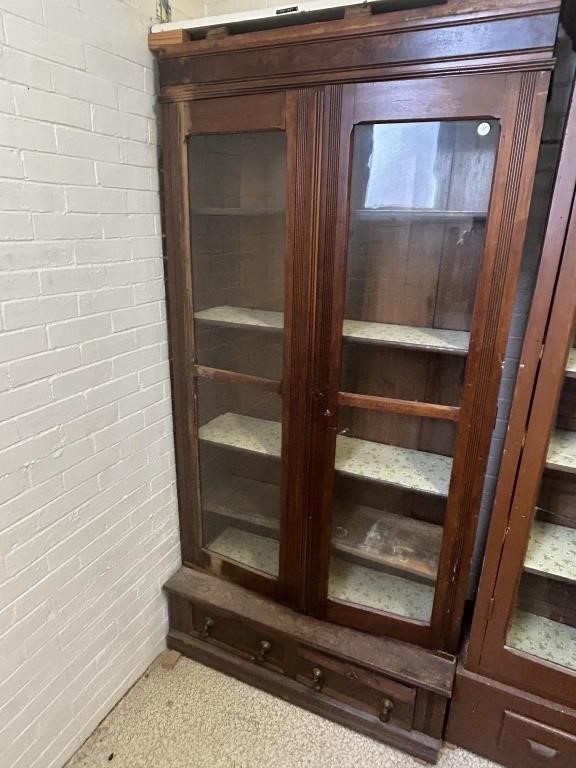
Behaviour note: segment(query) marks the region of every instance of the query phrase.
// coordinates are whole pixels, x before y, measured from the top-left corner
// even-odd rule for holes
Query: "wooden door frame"
[[[331,319],[319,341],[315,388],[324,394],[316,413],[313,454],[317,457],[312,476],[321,478],[310,514],[315,516],[310,532],[308,606],[315,615],[380,635],[387,634],[411,642],[451,652],[456,651],[487,458],[497,407],[497,397],[521,258],[549,82],[548,73],[521,73],[429,78],[425,80],[343,86],[343,111],[328,129],[327,145],[338,143],[339,155],[338,179],[347,186],[337,191],[331,208],[336,239],[336,254],[333,262],[328,248],[321,263],[326,279],[318,300]],[[352,132],[356,124],[372,122],[459,119],[499,119],[500,141],[495,163],[483,256],[476,290],[469,350],[460,408],[457,417],[459,426],[444,526],[444,534],[432,616],[429,624],[347,604],[327,598],[335,450],[338,414],[349,213],[348,197]],[[365,398],[367,404],[384,412],[397,412],[405,407],[393,401],[376,403],[377,398]],[[434,406],[414,403],[411,412],[428,418]],[[444,418],[455,420],[452,411]]]
[[[316,134],[318,94],[312,88],[303,92],[285,91],[163,105],[165,158],[164,201],[167,256],[166,264],[171,351],[180,525],[182,534],[182,558],[185,565],[197,567],[297,607],[301,607],[304,588],[304,518],[301,512],[307,490],[303,471],[307,463],[306,436],[310,414],[310,386],[305,382],[310,368],[308,357],[312,343],[302,344],[311,334],[312,291],[317,247],[315,239],[316,214],[309,202],[310,190],[316,176],[319,150],[310,137]],[[205,367],[197,363],[195,347],[191,231],[188,182],[188,137],[195,135],[228,134],[272,130],[284,130],[287,140],[285,297],[282,382],[275,382],[261,377]],[[197,383],[198,379],[221,380],[276,392],[283,397],[282,464],[279,575],[276,579],[211,552],[203,547],[197,404]]]
[[[553,427],[558,403],[565,376],[565,368],[576,309],[576,177],[576,97],[573,92],[550,210],[535,293],[524,343],[508,432],[497,488],[486,552],[465,666],[471,671],[493,677],[502,682],[570,706],[576,699],[576,672],[505,647],[506,632],[513,611],[533,517],[532,512],[545,464],[548,443],[541,435],[549,435]]]

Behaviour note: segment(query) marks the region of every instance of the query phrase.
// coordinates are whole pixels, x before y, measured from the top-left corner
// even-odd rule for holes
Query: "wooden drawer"
[[[239,653],[250,661],[283,671],[284,663],[284,644],[277,636],[265,631],[260,631],[237,618],[231,618],[209,608],[194,606],[194,627],[199,638],[211,643],[217,643]]]
[[[345,662],[311,649],[300,647],[298,652],[297,669],[297,680],[302,683],[333,698],[377,717],[383,722],[408,730],[412,729],[416,694],[414,689],[359,666]]]
[[[504,714],[498,745],[507,754],[514,755],[518,764],[522,764],[526,768],[573,768],[576,764],[576,736],[557,729],[522,715],[507,710]]]

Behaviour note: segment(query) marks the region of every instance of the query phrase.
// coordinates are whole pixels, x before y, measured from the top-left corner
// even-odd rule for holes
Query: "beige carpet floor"
[[[67,768],[394,768],[422,768],[422,764],[404,754],[201,665],[181,657],[173,669],[164,669],[157,660],[100,725],[84,745],[68,763]],[[444,748],[438,764],[442,768],[495,768],[495,764],[459,749]]]

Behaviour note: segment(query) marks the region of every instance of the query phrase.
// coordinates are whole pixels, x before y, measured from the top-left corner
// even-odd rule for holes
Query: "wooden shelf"
[[[279,458],[281,454],[281,423],[228,412],[219,416],[199,428],[199,437],[203,441],[240,450]]]
[[[447,497],[449,488],[452,464],[452,458],[441,455],[383,444],[339,435],[336,444],[336,469],[343,474],[354,477],[359,477],[414,491],[436,496]]]
[[[402,222],[409,222],[413,220],[454,221],[472,219],[480,219],[484,220],[488,217],[486,211],[455,211],[439,209],[423,208],[408,208],[390,207],[392,208],[356,209],[351,210],[351,216],[352,220],[378,221],[389,222],[401,221]]]
[[[269,216],[279,215],[285,213],[284,209],[266,208],[230,207],[191,207],[191,215],[206,216],[250,217]]]
[[[354,505],[338,502],[335,506],[332,533],[332,545],[334,550],[352,556],[367,565],[374,565],[384,569],[411,575],[429,583],[435,583],[440,555],[443,531],[441,526],[369,507]]]
[[[378,343],[401,348],[460,355],[467,355],[469,346],[470,334],[464,331],[456,331],[432,328],[422,328],[410,326],[369,322],[353,320],[344,320],[343,329],[343,334],[346,339]]]
[[[442,541],[442,530],[440,526],[368,507],[337,502],[335,506],[333,527],[332,544],[334,550],[352,556],[363,563],[391,571],[409,574],[429,583],[435,582]],[[230,476],[226,481],[205,487],[203,493],[203,510],[252,527],[269,530],[274,538],[278,537],[279,526],[280,494],[278,486],[238,476]]]
[[[572,473],[576,473],[576,432],[561,430],[556,430],[553,434],[549,445],[546,463],[546,468]]]
[[[225,558],[235,561],[251,568],[277,577],[279,564],[279,543],[275,540],[233,527],[228,527],[209,544],[209,550]]]
[[[524,565],[524,570],[537,575],[572,583],[576,582],[576,529],[535,520],[532,526],[529,544]]]
[[[434,597],[434,587],[380,571],[375,570],[335,557],[331,557],[328,592],[329,597],[350,603],[421,621],[430,621]]]
[[[435,588],[349,562],[333,556],[331,563],[329,586],[329,596],[336,599],[423,621],[430,620]],[[228,526],[209,546],[210,551],[259,571],[278,576],[279,543],[275,540]]]
[[[237,327],[250,327],[274,330],[282,330],[284,324],[283,313],[274,311],[228,306],[219,306],[196,312],[194,315],[195,319],[221,325],[227,325]]]
[[[470,336],[468,332],[368,322],[355,320],[344,320],[343,335],[348,339],[375,343],[402,348],[460,355],[467,355]],[[219,306],[195,312],[195,319],[203,321],[237,327],[251,327],[274,330],[281,330],[283,326],[283,314],[279,312],[228,306]]]
[[[337,439],[336,452],[336,469],[346,475],[363,478],[406,489],[432,495],[446,497],[448,493],[452,463],[452,458],[435,454],[372,442],[340,435]],[[277,457],[281,454],[281,423],[228,412],[217,417],[200,428],[199,435],[201,440],[237,449]]]
[[[219,515],[251,526],[267,529],[278,535],[279,530],[280,498],[280,488],[276,485],[234,475],[229,475],[218,482],[203,486],[202,499],[202,506],[203,512]]]
[[[571,349],[569,353],[566,369],[566,375],[571,378],[576,378],[576,349]]]
[[[561,666],[576,670],[576,628],[538,615],[522,611],[515,611],[509,630],[507,640],[507,646],[555,663]]]

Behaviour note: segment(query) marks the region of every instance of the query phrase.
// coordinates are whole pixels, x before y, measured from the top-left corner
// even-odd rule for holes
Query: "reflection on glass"
[[[486,225],[499,132],[498,121],[456,121],[358,125],[354,130],[341,385],[342,392],[454,407],[459,405],[469,344],[472,312],[486,235]],[[394,415],[383,410],[341,409],[337,447],[329,597],[423,622],[430,621],[443,533],[444,513],[449,489],[456,427],[445,411],[441,420]]]
[[[203,522],[203,544],[211,552],[264,573],[277,576],[281,469],[281,400],[278,395],[238,384],[199,380],[198,385],[198,409],[200,452],[201,499]]]
[[[499,130],[498,122],[455,121],[451,122],[383,124],[357,126],[354,133],[350,225],[347,264],[346,306],[343,333],[347,347],[376,345],[422,352],[425,365],[437,352],[449,366],[458,366],[452,357],[465,357],[468,349],[471,317],[486,230],[486,223]],[[423,391],[419,399],[428,399]]]
[[[576,671],[576,364],[576,350],[572,349],[569,356],[554,431],[549,442],[546,465],[541,482],[514,613],[508,631],[507,646]]]
[[[284,288],[286,158],[285,134],[281,132],[200,135],[189,137],[190,198],[196,345],[197,362],[201,365],[277,379],[282,377],[282,341]]]

